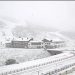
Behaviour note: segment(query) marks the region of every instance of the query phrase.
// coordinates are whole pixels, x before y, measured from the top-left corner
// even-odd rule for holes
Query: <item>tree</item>
[[[17,64],[18,64],[15,59],[8,59],[7,61],[6,59],[5,65]]]

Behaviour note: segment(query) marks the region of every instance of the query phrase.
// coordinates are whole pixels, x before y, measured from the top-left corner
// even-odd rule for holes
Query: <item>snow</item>
[[[75,71],[69,74],[66,75],[75,75]]]
[[[23,63],[17,64],[6,66],[0,67],[0,73],[5,72],[13,71],[14,70],[19,70],[25,68],[25,69],[31,67],[29,68],[35,67],[41,65],[42,67],[38,69],[41,69],[42,72],[49,71],[51,71],[55,69],[56,68],[54,67],[59,68],[65,65],[71,64],[71,63],[75,62],[75,60],[72,59],[75,59],[75,57],[72,57],[73,55],[69,53],[61,53],[63,54],[59,54],[54,56],[41,59],[31,61]],[[51,61],[62,59],[64,58],[64,60],[56,62],[57,63],[52,62],[54,63],[51,63]],[[52,64],[47,65],[48,62],[49,62]],[[56,64],[60,66],[58,66],[56,67]],[[46,64],[46,66],[43,65]],[[68,62],[71,61],[70,63]],[[71,57],[71,58],[70,59],[70,57]],[[66,58],[68,59],[65,59]]]
[[[1,66],[5,65],[5,61],[8,59],[12,59],[11,58],[16,60],[16,61],[20,63],[33,60],[39,59],[51,56],[51,54],[46,51],[45,51],[42,49],[27,49],[17,48],[19,49],[15,48],[2,48],[4,49],[0,49],[0,66]]]
[[[29,41],[29,39],[25,38],[21,38],[13,37],[14,39],[12,40],[17,41]]]
[[[47,66],[47,68],[45,67],[45,69],[43,71],[44,74],[48,73],[48,72],[54,71],[55,69],[60,69],[69,65],[75,63],[75,56],[71,58],[69,58],[65,60],[50,65],[50,67],[48,67],[49,65]],[[57,73],[56,75],[58,75],[58,73],[61,73],[62,72],[63,73],[64,70]],[[66,70],[66,69],[65,69]],[[54,75],[55,75],[55,74]]]

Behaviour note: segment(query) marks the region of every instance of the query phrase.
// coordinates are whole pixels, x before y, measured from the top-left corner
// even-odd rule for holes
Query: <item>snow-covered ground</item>
[[[47,65],[44,67],[43,66],[43,71],[41,72],[45,74],[49,72],[50,72],[56,69],[60,69],[64,67],[66,67],[66,65],[71,65],[69,64],[75,63],[75,55],[74,57],[66,59],[66,60],[61,61]],[[53,75],[59,75],[57,74],[59,73],[55,74]],[[66,69],[65,68],[65,70],[66,70]],[[60,70],[60,72],[61,72],[61,71]],[[65,73],[65,75],[66,75],[66,74]],[[71,75],[71,74],[70,73],[70,75]],[[46,72],[46,73],[45,73],[45,72]]]
[[[36,61],[34,60],[34,61],[26,62],[26,63],[17,64],[16,65],[14,64],[14,65],[4,66],[0,68],[1,71],[2,71],[2,74],[4,72],[10,71],[12,72],[11,70],[14,70],[14,69],[21,69],[25,67],[25,68],[31,66],[31,65],[34,66],[34,65],[39,65],[39,62],[40,64],[45,63],[46,63],[40,66],[38,66],[39,72],[40,74],[39,75],[41,75],[42,72],[44,74],[46,75],[46,73],[48,74],[50,72],[54,71],[55,69],[60,69],[65,67],[71,64],[75,63],[75,56],[72,53],[71,56],[69,56],[69,53],[63,54],[62,56],[61,55],[58,55],[59,57],[57,58],[57,57],[55,57],[58,60],[58,59],[62,59],[62,56],[64,56],[65,57],[64,59],[56,62],[47,63],[47,62],[52,61],[48,59],[51,59],[50,57],[49,58],[44,58],[44,59],[37,60]],[[18,75],[19,73],[23,75],[38,75],[38,74],[34,74],[37,69],[37,66],[36,66],[36,68],[32,69],[31,70],[28,68],[28,70],[26,71],[25,72],[21,71],[18,73],[15,74]],[[58,73],[53,75],[58,75]],[[68,57],[66,58],[67,55]],[[52,59],[53,60],[53,58]],[[6,69],[6,68],[8,68]],[[61,57],[60,56],[61,56]],[[65,58],[66,58],[66,59]],[[30,67],[31,68],[31,67]],[[33,68],[33,67],[32,67]],[[25,70],[25,69],[24,70]],[[61,70],[62,71],[62,70]]]
[[[69,74],[67,75],[75,75],[75,71]]]
[[[3,48],[5,49],[0,49],[0,65],[4,65],[6,60],[9,59],[15,59],[18,60],[16,61],[20,63],[23,62],[33,60],[43,58],[44,58],[52,55],[46,51],[45,51],[42,49],[24,49],[10,48]]]

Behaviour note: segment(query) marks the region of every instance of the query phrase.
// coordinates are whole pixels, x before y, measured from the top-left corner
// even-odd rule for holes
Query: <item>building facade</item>
[[[43,43],[38,41],[30,41],[28,44],[28,48],[39,49],[39,48],[43,48]]]
[[[31,39],[29,41],[21,40],[13,40],[10,42],[6,43],[6,47],[9,48],[25,48],[38,49],[44,48],[49,49],[58,48],[65,47],[65,42],[63,41],[55,41],[44,39],[41,41],[35,41]]]
[[[11,41],[11,43],[6,43],[6,47],[9,48],[28,48],[28,41]]]

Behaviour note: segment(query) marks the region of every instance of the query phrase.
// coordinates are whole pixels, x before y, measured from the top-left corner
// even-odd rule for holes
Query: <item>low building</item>
[[[28,44],[28,48],[37,48],[35,49],[40,48],[50,48],[50,43],[51,45],[52,40],[48,41],[50,40],[44,39],[41,41],[30,41]]]
[[[13,41],[11,42],[12,48],[28,48],[28,41]]]
[[[28,48],[28,43],[30,40],[29,39],[19,38],[20,39],[17,38],[15,39],[13,39],[10,43],[8,42],[6,43],[6,47],[9,48]]]
[[[12,47],[11,43],[5,43],[6,48],[11,48]]]
[[[43,43],[43,48],[47,48],[47,49],[51,48],[51,46],[52,40],[43,39],[42,41]]]
[[[53,48],[61,48],[66,46],[65,41],[53,41],[51,44],[52,47],[53,45]]]
[[[6,43],[6,47],[9,48],[28,48],[28,41],[11,41],[11,43]]]
[[[0,48],[5,48],[5,44],[2,42],[0,42]]]
[[[43,49],[47,48],[45,49],[51,49],[56,48],[65,47],[65,42],[63,41],[56,41],[44,39],[41,41],[34,41],[33,38],[29,39],[26,40],[26,39],[21,38],[19,39],[14,40],[14,38],[11,42],[7,42],[6,45],[7,48],[30,48],[34,49],[45,48]]]
[[[66,46],[65,41],[56,41],[44,39],[42,40],[43,42],[43,47],[49,49],[58,48],[65,47]]]
[[[39,48],[43,48],[43,42],[39,41],[30,41],[28,44],[28,48],[32,48],[36,49]]]

